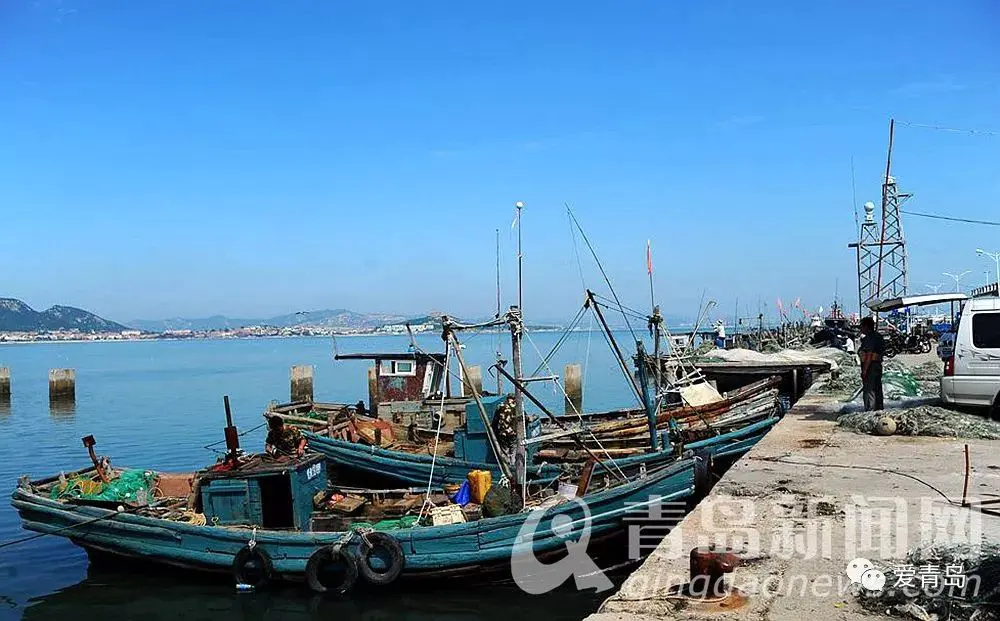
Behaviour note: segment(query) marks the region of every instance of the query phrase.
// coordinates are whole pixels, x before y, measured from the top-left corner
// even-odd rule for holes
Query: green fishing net
[[[156,473],[151,471],[137,470],[125,470],[108,483],[96,483],[89,478],[81,477],[72,478],[67,481],[65,486],[59,485],[53,486],[50,498],[69,498],[102,501],[143,503],[152,498],[152,491],[156,477]]]
[[[374,529],[378,531],[397,530],[415,527],[419,520],[419,516],[412,515],[410,516],[406,516],[396,519],[392,519],[382,520],[374,524]]]

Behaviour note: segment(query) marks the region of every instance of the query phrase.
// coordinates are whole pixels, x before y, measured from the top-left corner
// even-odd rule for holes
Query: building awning
[[[968,300],[969,296],[963,293],[954,292],[956,293],[934,294],[918,295],[893,298],[885,300],[875,300],[868,303],[868,307],[875,312],[885,312],[907,307],[912,306],[922,306],[962,301]]]

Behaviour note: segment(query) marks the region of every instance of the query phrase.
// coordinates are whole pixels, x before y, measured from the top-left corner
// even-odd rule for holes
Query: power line
[[[904,121],[897,121],[902,125],[910,127],[919,128],[930,129],[943,132],[975,135],[998,136],[997,132],[989,130],[963,129],[946,127],[927,124],[912,123]]]
[[[910,210],[903,210],[902,213],[909,215],[934,219],[957,222],[982,225],[991,226],[1000,226],[1000,222],[952,217],[940,215],[909,211]]]

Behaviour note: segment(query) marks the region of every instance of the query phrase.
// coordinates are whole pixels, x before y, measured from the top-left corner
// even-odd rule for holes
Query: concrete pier
[[[827,378],[821,377],[773,430],[726,473],[709,495],[656,547],[638,570],[586,621],[616,621],[658,619],[748,619],[778,621],[800,621],[804,619],[871,620],[873,613],[860,606],[846,569],[856,558],[866,558],[882,569],[904,562],[908,551],[928,545],[1000,540],[1000,519],[961,506],[965,476],[965,445],[969,447],[972,462],[969,498],[995,490],[1000,462],[1000,441],[928,437],[863,435],[838,426],[836,420],[843,405],[817,391]],[[670,589],[689,581],[689,553],[693,548],[714,544],[740,551],[743,563],[726,580],[750,596],[747,604],[727,611],[678,598]],[[931,485],[953,500],[944,499]]]
[[[464,396],[473,396],[473,388],[475,389],[476,393],[482,395],[483,388],[482,375],[482,371],[481,367],[477,365],[468,367],[468,374],[463,377],[463,388]]]
[[[313,401],[314,394],[313,387],[314,367],[311,365],[296,365],[291,367],[290,372],[290,399],[292,402]]]
[[[0,400],[9,400],[11,395],[10,382],[11,377],[10,374],[10,369],[7,367],[0,367]]]
[[[569,364],[565,366],[563,380],[566,394],[565,401],[565,414],[570,415],[583,412],[583,391],[582,368],[580,364]]]
[[[75,401],[75,369],[51,369],[49,373],[49,391],[50,403],[55,402],[65,403]]]

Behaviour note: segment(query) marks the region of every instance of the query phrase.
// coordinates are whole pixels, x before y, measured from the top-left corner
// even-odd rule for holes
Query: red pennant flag
[[[653,267],[651,253],[651,245],[649,240],[647,240],[647,271],[650,276],[653,272]]]

